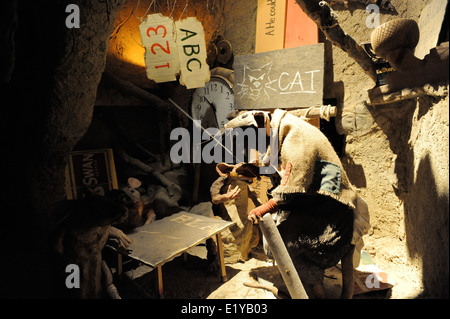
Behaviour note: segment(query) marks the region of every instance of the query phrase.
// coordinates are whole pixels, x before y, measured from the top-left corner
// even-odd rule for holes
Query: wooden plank
[[[285,39],[284,48],[291,48],[300,46],[313,44],[317,44],[319,39],[318,38],[319,34],[317,24],[311,19],[305,13],[296,2],[296,0],[287,0],[286,23]]]
[[[236,56],[234,64],[235,76],[235,109],[259,109],[292,108],[308,107],[322,104],[323,100],[324,54],[324,46],[322,42],[318,44],[310,45],[249,55]]]
[[[284,47],[285,22],[286,18],[286,0],[258,0],[257,9],[256,34],[255,45],[255,53],[259,53],[269,51],[283,49]]]
[[[146,225],[139,227],[126,235],[133,240],[133,244],[128,247],[131,249],[129,256],[134,259],[138,260],[154,268],[160,266],[176,257],[188,249],[198,245],[206,239],[222,231],[234,223],[218,219],[206,217],[185,212],[181,212]]]

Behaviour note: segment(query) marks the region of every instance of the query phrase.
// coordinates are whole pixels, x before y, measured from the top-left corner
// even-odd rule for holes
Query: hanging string
[[[134,40],[133,41],[141,47],[145,49],[145,46],[141,43],[136,40],[133,35],[132,32],[129,32],[130,37]]]
[[[181,18],[186,10],[188,6],[188,0],[186,0],[186,3],[184,8],[181,14],[179,19],[181,19]]]
[[[152,1],[149,5],[145,13],[142,17],[138,17],[136,14],[140,1],[141,0],[138,0],[134,11],[134,14],[137,19],[142,21],[145,16],[146,18],[148,11],[149,13],[150,8],[152,5],[153,3],[154,5],[155,0],[152,0]]]

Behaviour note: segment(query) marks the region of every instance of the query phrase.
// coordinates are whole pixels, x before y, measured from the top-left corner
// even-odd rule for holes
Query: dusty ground
[[[273,265],[272,261],[267,259],[260,246],[253,250],[251,258],[244,263],[226,264],[227,281],[223,284],[218,273],[211,273],[207,272],[206,251],[205,246],[199,246],[189,251],[186,261],[181,255],[163,266],[164,299],[278,299],[288,299],[288,292],[278,271],[277,267]],[[124,275],[115,281],[122,299],[158,299],[156,284],[156,272],[144,265],[132,261],[124,264]],[[394,288],[355,295],[354,299],[414,298],[421,290],[413,283],[404,281],[400,274],[396,272],[392,277],[399,283]],[[336,267],[327,270],[324,282],[327,298],[334,299],[339,297],[341,286],[340,270]],[[244,283],[256,283],[256,282],[275,289],[276,295],[268,290],[244,286]],[[397,270],[399,265],[397,265],[391,269]]]

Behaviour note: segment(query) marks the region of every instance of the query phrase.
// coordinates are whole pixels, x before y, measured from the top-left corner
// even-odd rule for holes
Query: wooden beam
[[[123,93],[131,95],[136,97],[144,101],[149,103],[151,107],[156,108],[158,111],[167,112],[170,106],[170,104],[157,96],[139,87],[128,81],[123,80],[109,73],[104,72],[102,76],[102,81],[107,84],[115,88]]]
[[[338,22],[335,16],[328,5],[325,1],[309,0],[296,0],[297,3],[301,8],[318,26],[330,41],[341,49],[357,62],[366,74],[376,83],[376,69],[374,64],[370,57],[365,52],[363,48],[350,36],[343,31]]]

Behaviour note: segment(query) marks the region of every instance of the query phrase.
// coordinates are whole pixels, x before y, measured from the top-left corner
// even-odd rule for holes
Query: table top
[[[225,220],[207,217],[182,211],[178,213],[139,227],[126,234],[134,242],[128,248],[130,252],[128,256],[154,268],[162,265],[189,249],[201,243],[208,238],[230,227],[233,223]]]

